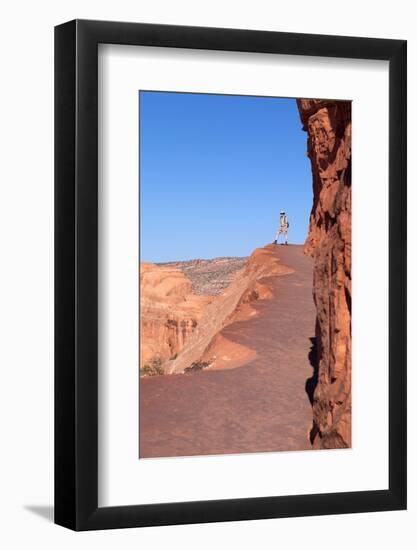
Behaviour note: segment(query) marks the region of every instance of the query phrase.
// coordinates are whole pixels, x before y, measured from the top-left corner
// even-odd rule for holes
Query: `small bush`
[[[146,363],[140,370],[140,375],[143,376],[155,376],[162,375],[164,374],[164,370],[162,366],[162,361],[160,358],[156,358],[158,359],[154,359],[151,363]]]
[[[184,371],[185,373],[198,371],[208,367],[210,364],[209,362],[203,361],[199,361],[191,364],[191,366],[184,369]]]

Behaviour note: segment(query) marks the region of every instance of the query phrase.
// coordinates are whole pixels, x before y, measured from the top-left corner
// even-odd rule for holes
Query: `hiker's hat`
[[[281,210],[280,214],[285,214],[285,211]]]

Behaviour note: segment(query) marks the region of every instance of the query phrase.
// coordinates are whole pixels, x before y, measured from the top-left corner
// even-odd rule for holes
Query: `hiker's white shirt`
[[[284,234],[285,235],[285,239],[287,242],[288,228],[288,219],[286,215],[281,215],[279,221],[279,225],[276,233],[275,240],[276,242],[278,239],[280,234]]]

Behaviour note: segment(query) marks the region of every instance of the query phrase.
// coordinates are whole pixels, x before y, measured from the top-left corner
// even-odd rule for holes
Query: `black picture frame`
[[[55,523],[76,530],[86,530],[333,514],[406,509],[406,40],[379,39],[227,29],[79,20],[74,20],[55,27]],[[98,44],[137,45],[377,60],[389,61],[389,403],[389,488],[385,490],[269,497],[111,507],[98,507],[98,313]]]

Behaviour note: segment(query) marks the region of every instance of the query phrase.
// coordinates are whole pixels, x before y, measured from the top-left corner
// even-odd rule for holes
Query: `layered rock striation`
[[[203,311],[212,298],[208,296],[194,295],[191,282],[181,270],[158,266],[153,264],[142,263],[140,269],[140,300],[141,304],[140,325],[140,365],[142,369],[146,367],[161,366],[167,361],[174,360],[184,347],[192,334],[196,330]]]
[[[317,311],[316,332],[317,358],[317,383],[313,397],[313,424],[311,439],[315,448],[342,448],[351,446],[351,101],[339,101],[300,99],[297,103],[303,127],[308,135],[307,153],[311,161],[313,184],[313,205],[310,217],[309,233],[305,245],[305,252],[313,257],[313,293]]]

